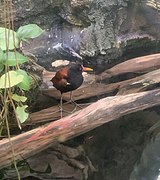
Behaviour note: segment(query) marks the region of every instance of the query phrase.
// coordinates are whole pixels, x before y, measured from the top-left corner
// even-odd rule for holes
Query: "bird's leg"
[[[73,97],[73,91],[71,91],[70,94],[70,102],[74,102]]]
[[[71,91],[70,94],[70,101],[69,102],[75,105],[74,109],[71,111],[74,112],[77,108],[78,106],[81,110],[83,107],[82,107],[74,101],[73,96],[73,91]]]
[[[61,93],[60,105],[60,109],[61,119],[63,116],[63,105],[62,107],[63,103],[63,94]]]
[[[67,111],[63,109],[63,94],[61,92],[60,105],[60,111],[59,109],[60,113],[62,119],[63,115],[63,112],[69,113],[73,113],[68,111]]]
[[[63,116],[63,110],[64,112],[63,107],[63,94],[61,92],[60,104],[58,105],[59,109],[60,110],[58,110],[53,113],[56,113],[60,112],[61,119]]]
[[[74,109],[77,107],[79,107],[80,109],[83,109],[83,107],[82,107],[83,105],[89,105],[93,103],[81,103],[81,104],[78,104],[74,101],[74,99],[73,99],[73,91],[70,92],[70,100],[69,100],[69,103],[75,104],[75,108]],[[82,105],[82,106],[81,105]]]

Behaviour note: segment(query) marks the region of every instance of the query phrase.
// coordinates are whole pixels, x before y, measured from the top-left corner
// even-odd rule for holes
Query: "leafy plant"
[[[19,46],[20,41],[18,40],[21,40],[17,37],[17,33],[10,29],[5,29],[7,28],[0,27],[0,48],[4,51],[8,49],[11,50],[12,50],[16,47],[17,49]],[[8,44],[6,47],[6,43],[8,42]]]
[[[24,56],[18,52],[6,52],[8,53],[4,53],[4,57],[8,57],[6,58],[8,59],[4,58],[2,62],[4,65],[12,66],[16,66],[18,64],[19,65],[24,63],[27,62],[27,57]]]
[[[19,38],[23,41],[26,41],[30,38],[35,38],[39,36],[43,31],[40,27],[35,24],[27,24],[29,25],[22,26],[18,29],[17,33]]]
[[[19,74],[15,71],[8,71],[8,72],[2,75],[0,79],[0,87],[1,89],[10,88],[22,82],[24,77],[22,77],[24,76]]]
[[[6,114],[8,108],[5,108],[7,107],[11,104],[15,113],[19,127],[21,127],[19,123],[23,123],[27,119],[29,114],[25,111],[28,106],[24,104],[27,100],[27,97],[23,96],[25,91],[29,91],[31,87],[32,80],[28,73],[20,68],[20,65],[23,64],[28,61],[28,58],[21,53],[17,51],[17,48],[20,48],[20,44],[22,41],[26,41],[31,38],[35,38],[42,34],[44,32],[40,27],[35,24],[27,24],[29,25],[21,26],[15,33],[15,31],[2,27],[0,27],[0,77],[0,93],[1,97],[5,97],[4,98],[1,103],[3,103],[4,107],[2,107],[1,114],[1,119],[3,119]]]
[[[16,71],[18,74],[23,76],[23,81],[20,82],[17,86],[21,89],[27,91],[30,89],[31,82],[31,78],[27,73],[26,71],[20,69]]]

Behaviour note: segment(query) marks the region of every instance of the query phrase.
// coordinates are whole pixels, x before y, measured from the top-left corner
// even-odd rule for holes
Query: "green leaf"
[[[0,63],[0,72],[2,72],[4,68],[4,65]]]
[[[45,30],[43,30],[38,26],[35,24],[30,24],[22,26],[17,30],[17,33],[20,39],[25,40],[32,38],[35,38],[42,34],[44,31]]]
[[[25,112],[25,111],[28,106],[26,105],[22,106],[18,106],[16,109],[16,113],[18,118],[21,123],[25,122],[27,119],[29,115],[30,114]]]
[[[0,49],[0,72],[3,71],[4,67],[3,62],[4,58],[4,54],[1,48]]]
[[[7,62],[8,67],[9,66],[16,66],[17,62],[18,64],[22,64],[26,62],[27,61],[27,57],[24,56],[18,52],[14,53],[16,52],[8,52],[8,57],[7,56],[6,52],[5,54],[4,52],[5,58],[3,61],[4,66]],[[7,57],[7,61],[6,59]]]
[[[17,72],[19,75],[23,75],[23,77],[24,77],[22,82],[20,82],[17,86],[21,89],[28,91],[29,90],[31,85],[31,81],[32,81],[30,76],[25,72],[27,71],[21,70],[17,70]]]
[[[14,86],[18,84],[23,81],[24,76],[21,74],[19,74],[15,71],[10,71],[6,73],[1,76],[0,81],[0,88],[4,89],[5,88],[9,88]]]
[[[0,49],[0,63],[2,63],[4,58],[4,54],[1,48]]]
[[[13,94],[12,97],[12,99],[18,102],[25,102],[27,99],[28,98],[24,96],[20,96],[16,94]]]
[[[19,46],[20,41],[18,37],[17,38],[17,33],[12,30],[3,28],[4,27],[0,27],[0,47],[3,51],[6,50],[7,50],[6,45],[7,44],[8,45],[8,49],[11,50],[15,49],[14,48],[14,41],[15,43],[15,47],[18,48]],[[7,39],[7,43],[6,44],[6,39]]]

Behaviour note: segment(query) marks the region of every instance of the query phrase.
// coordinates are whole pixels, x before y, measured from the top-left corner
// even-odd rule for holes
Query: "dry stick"
[[[73,114],[69,116],[53,122],[45,127],[43,126],[27,132],[12,138],[12,142],[14,146],[15,154],[16,159],[20,159],[29,157],[43,150],[57,142],[57,141],[62,142],[72,138],[89,131],[95,128],[111,121],[117,119],[122,116],[138,111],[160,104],[160,95],[159,90],[154,90],[152,91],[144,92],[132,94],[121,96],[117,96],[105,98],[100,100],[84,109]],[[0,140],[0,168],[5,167],[11,163],[12,155],[11,148],[8,139]]]

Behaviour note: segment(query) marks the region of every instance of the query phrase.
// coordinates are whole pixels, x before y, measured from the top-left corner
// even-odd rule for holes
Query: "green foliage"
[[[18,119],[18,124],[19,126],[19,121],[22,123],[27,119],[29,114],[26,111],[27,105],[22,104],[26,102],[27,98],[27,97],[21,95],[25,91],[29,91],[31,87],[32,80],[25,70],[20,69],[20,65],[23,64],[28,61],[28,58],[17,51],[16,49],[20,47],[21,40],[22,41],[26,41],[31,38],[35,38],[42,34],[44,32],[40,27],[35,24],[27,24],[29,25],[21,26],[16,32],[12,30],[2,27],[0,27],[0,71],[1,75],[0,80],[0,89],[1,93],[6,92],[8,93],[7,105],[8,103],[9,105],[8,101],[14,107],[16,115]],[[6,106],[2,108],[2,111],[5,111]],[[18,91],[20,94],[15,93],[15,90],[19,90]],[[6,102],[6,99],[4,99],[3,102]],[[3,97],[3,94],[1,94],[1,97]]]
[[[23,81],[18,84],[17,86],[21,89],[27,91],[30,89],[31,83],[32,82],[31,77],[25,72],[27,71],[21,70],[17,70],[17,72],[18,74],[23,76]]]
[[[28,98],[24,96],[20,96],[16,94],[13,94],[12,97],[12,99],[16,101],[17,102],[25,102],[27,99]]]
[[[18,64],[22,64],[26,62],[27,62],[27,57],[23,55],[18,52],[7,52],[9,53],[4,53],[5,59],[4,57],[3,64],[5,65],[12,66],[16,66]]]
[[[2,72],[4,68],[4,65],[0,63],[0,72]]]
[[[31,38],[35,38],[42,34],[44,32],[40,27],[35,24],[27,24],[29,25],[22,26],[18,29],[17,33],[19,38],[24,41],[26,41],[26,40]]]
[[[0,49],[0,72],[3,71],[4,67],[3,62],[4,58],[4,54],[1,48]]]
[[[0,63],[2,63],[4,58],[4,54],[1,48],[0,49]]]
[[[34,38],[38,37],[40,35],[44,32],[40,27],[35,24],[27,24],[29,25],[21,26],[16,33],[15,31],[2,27],[0,27],[0,48],[4,51],[9,50],[13,50],[15,48],[19,48],[21,40],[22,41],[27,41],[27,39]],[[8,49],[7,48],[8,45]]]
[[[29,115],[29,114],[25,112],[25,111],[28,106],[26,105],[22,105],[24,106],[17,106],[16,111],[17,116],[20,122],[22,123],[26,121]]]
[[[6,73],[1,76],[0,81],[0,88],[1,88],[3,89],[12,87],[18,84],[23,81],[24,76],[20,74],[15,71],[10,71]]]
[[[19,47],[19,43],[20,43],[18,36],[17,38],[17,33],[9,29],[5,29],[4,27],[0,27],[0,48],[4,51],[6,51],[7,50],[6,45],[6,44],[8,45],[8,49],[11,50],[12,50],[16,47],[17,48]]]

